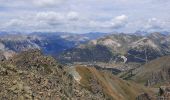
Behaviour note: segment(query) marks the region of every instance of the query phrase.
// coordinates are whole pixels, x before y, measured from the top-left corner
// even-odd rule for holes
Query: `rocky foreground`
[[[39,50],[29,50],[16,55],[11,58],[7,60],[0,61],[0,100],[15,100],[13,99],[21,100],[43,100],[41,99],[48,100],[104,100],[134,100],[138,98],[143,93],[147,93],[147,98],[151,98],[150,94],[153,94],[150,90],[143,87],[134,83],[125,81],[118,78],[114,76],[108,72],[99,71],[92,67],[88,67],[76,65],[71,67],[66,67],[61,65],[57,62],[51,57],[47,56],[43,56]],[[142,96],[142,98],[144,97],[146,96]]]

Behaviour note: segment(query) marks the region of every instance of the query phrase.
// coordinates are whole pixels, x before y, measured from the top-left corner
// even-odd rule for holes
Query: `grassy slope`
[[[144,84],[152,75],[153,72],[158,72],[163,69],[163,67],[168,65],[169,67],[170,65],[170,56],[164,56],[166,57],[162,57],[149,62],[150,63],[148,63],[141,67],[141,69],[133,78],[133,80],[137,81],[136,82]]]
[[[91,88],[89,84],[90,84],[89,79],[90,78],[92,78],[92,76],[95,76],[96,79],[100,85],[101,85],[104,92],[105,93],[113,98],[113,99],[118,100],[135,100],[135,99],[139,94],[143,92],[147,92],[148,90],[145,89],[145,88],[138,85],[134,83],[128,82],[120,79],[108,73],[98,71],[94,68],[84,67],[79,66],[77,67],[76,68],[77,72],[79,73],[82,78],[80,82],[81,82],[81,83],[84,87],[89,89]]]

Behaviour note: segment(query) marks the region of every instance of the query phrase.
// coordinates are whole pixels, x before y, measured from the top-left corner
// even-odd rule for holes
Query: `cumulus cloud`
[[[126,15],[120,15],[122,16],[118,16],[112,19],[111,22],[111,27],[115,28],[119,28],[124,26],[127,22],[128,18]]]
[[[19,30],[26,29],[30,29],[37,30],[35,29],[46,30],[57,31],[59,30],[55,30],[59,28],[62,29],[66,29],[66,27],[69,27],[71,30],[73,26],[79,27],[76,25],[80,25],[81,27],[80,23],[84,24],[78,19],[81,19],[78,13],[74,11],[66,12],[65,13],[63,12],[45,11],[47,12],[39,12],[31,15],[27,17],[20,17],[12,19],[6,22],[5,23],[2,28],[2,26],[1,25],[1,29],[10,29],[8,30],[13,29]]]
[[[67,2],[69,0],[0,0],[0,6],[5,7],[17,9],[15,8],[26,8],[24,9],[33,8],[56,8],[56,7],[61,5]]]
[[[79,19],[79,14],[77,12],[71,11],[73,12],[69,12],[67,15],[67,17],[70,21],[71,20],[75,21]]]
[[[103,31],[101,30],[114,31],[120,30],[126,32],[140,30],[140,29],[151,30],[164,29],[169,30],[170,22],[170,15],[169,17],[170,10],[170,6],[167,5],[170,3],[168,0],[0,0],[0,29],[5,29],[10,31],[15,28],[24,31],[28,29],[32,31],[37,30],[43,30],[45,29],[57,31],[73,31],[78,30],[82,32],[91,31]],[[157,12],[153,12],[154,9]],[[151,18],[155,16],[157,18]]]
[[[29,20],[31,19],[27,20],[29,19],[25,19],[19,18],[21,19],[17,18],[19,19],[12,19],[7,22],[2,25],[4,26],[1,26],[1,29],[10,30],[16,31],[20,31],[26,29],[30,29],[30,27],[34,27],[38,24],[36,22],[32,21]]]
[[[118,16],[108,21],[103,21],[105,22],[101,21],[91,21],[90,24],[92,27],[100,28],[104,28],[117,29],[124,27],[126,25],[128,18],[126,15],[122,15]]]
[[[145,25],[144,28],[146,30],[159,30],[163,29],[163,26],[164,22],[156,18],[152,18],[148,19],[148,20]]]
[[[51,12],[41,12],[37,13],[35,18],[37,21],[41,21],[49,23],[55,22],[59,22],[58,23],[63,21],[64,19],[65,21],[64,15],[60,13],[49,11]]]
[[[24,22],[22,20],[18,19],[13,19],[11,20],[4,25],[7,27],[14,27],[15,26],[16,27],[24,25]]]
[[[119,29],[125,26],[127,22],[128,18],[126,15],[122,15],[118,16],[115,17],[105,21],[95,20],[88,18],[84,19],[78,12],[72,11],[64,13],[62,12],[47,11],[45,12],[39,12],[28,17],[20,17],[17,19],[12,19],[5,24],[4,27],[7,29],[18,29],[16,30],[23,29],[27,29],[38,30],[36,29],[43,30],[59,31],[55,29],[63,29],[69,31],[83,29],[91,30],[96,29],[100,29],[98,30],[105,29]]]
[[[79,14],[77,12],[71,11],[66,13],[62,13],[50,11],[51,12],[41,12],[37,13],[35,18],[36,20],[37,21],[46,23],[53,26],[56,25],[67,24],[71,22],[78,21],[76,20],[80,19]]]
[[[41,7],[54,6],[62,3],[66,1],[64,0],[32,0],[33,4],[34,4]]]

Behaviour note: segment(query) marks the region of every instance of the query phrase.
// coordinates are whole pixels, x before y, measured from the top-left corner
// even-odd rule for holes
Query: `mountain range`
[[[15,52],[15,53],[30,49],[40,49],[42,50],[44,54],[53,55],[57,55],[63,51],[70,48],[73,48],[80,44],[85,43],[90,40],[99,38],[106,35],[107,34],[101,33],[96,33],[98,32],[83,34],[77,34],[60,32],[48,33],[36,32],[28,34],[16,33],[0,32],[1,37],[0,38],[0,50],[3,54],[4,50],[6,52]]]
[[[76,62],[87,61],[91,62],[95,61],[102,62],[116,61],[117,59],[124,58],[122,59],[128,62],[147,62],[156,58],[170,54],[170,36],[168,35],[163,34],[159,33],[151,33],[144,36],[133,34],[125,34],[121,33],[123,34],[114,34],[103,37],[98,39],[92,40],[87,43],[83,44],[80,45],[75,48],[72,48],[65,51],[61,54],[59,59],[65,60],[67,61]]]
[[[19,99],[23,100],[28,99],[51,99],[55,98],[58,100],[120,100],[159,100],[159,98],[169,98],[170,86],[169,84],[170,80],[170,63],[169,65],[170,57],[170,35],[167,33],[161,33],[157,32],[144,34],[134,33],[135,34],[115,33],[99,33],[75,34],[59,32],[53,33],[46,33],[36,32],[28,34],[24,34],[18,33],[12,34],[5,32],[1,32],[0,36],[0,99]]]

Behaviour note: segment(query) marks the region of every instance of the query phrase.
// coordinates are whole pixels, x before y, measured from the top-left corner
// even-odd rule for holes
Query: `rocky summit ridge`
[[[131,82],[124,81],[111,74],[100,71],[94,68],[81,66],[77,65],[72,67],[67,67],[60,64],[53,58],[49,56],[43,56],[39,50],[28,50],[30,51],[25,51],[15,55],[7,60],[0,61],[0,99],[3,100],[10,99],[15,100],[13,99],[26,100],[37,100],[41,99],[50,100],[103,100],[132,100],[138,97],[142,93],[144,92],[148,94],[150,90]],[[76,80],[77,76],[80,78]]]

